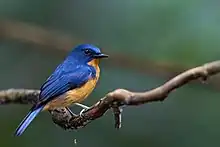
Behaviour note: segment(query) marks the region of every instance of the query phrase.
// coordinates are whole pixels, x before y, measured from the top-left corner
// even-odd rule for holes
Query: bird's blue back
[[[65,61],[58,66],[55,70],[54,72],[46,81],[42,86],[41,88],[40,99],[39,97],[40,102],[46,102],[51,100],[57,96],[61,95],[66,92],[72,89],[77,88],[81,86],[85,83],[91,78],[94,78],[96,74],[94,67],[87,65],[87,64],[74,59],[74,55],[70,57],[65,59]]]

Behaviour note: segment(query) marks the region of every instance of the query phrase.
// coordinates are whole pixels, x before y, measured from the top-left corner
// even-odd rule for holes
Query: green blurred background
[[[117,88],[125,88],[136,91],[142,91],[157,87],[184,69],[219,59],[220,49],[220,0],[187,0],[183,1],[171,0],[120,0],[103,1],[99,0],[87,1],[68,0],[64,1],[56,0],[0,0],[0,75],[0,89],[17,88],[33,88],[38,89],[47,77],[62,60],[72,47],[80,43],[92,43],[98,45],[102,50],[110,55],[109,59],[101,63],[102,72],[100,81],[96,89],[84,104],[91,105],[108,92]],[[65,131],[52,123],[50,115],[46,112],[42,113],[38,117],[21,137],[13,137],[14,131],[31,106],[20,105],[0,106],[0,147],[7,147],[19,146],[24,147],[46,147],[51,146],[56,147],[65,146],[95,147],[99,146],[112,147],[126,147],[130,146],[145,147],[192,147],[220,146],[219,138],[220,134],[219,94],[218,81],[210,80],[218,84],[205,84],[191,83],[175,91],[163,102],[151,103],[137,107],[126,107],[123,112],[123,124],[121,130],[115,130],[112,114],[108,112],[104,117],[93,122],[86,127],[76,131]],[[63,44],[57,43],[61,40],[47,39],[51,37],[62,38]],[[137,60],[142,61],[132,66],[132,62]],[[41,28],[43,32],[35,29],[35,27]],[[115,58],[122,56],[127,60]],[[77,139],[77,145],[74,144],[74,139]],[[22,23],[23,29],[18,28]],[[42,41],[36,41],[38,37]],[[6,23],[11,22],[11,26]]]

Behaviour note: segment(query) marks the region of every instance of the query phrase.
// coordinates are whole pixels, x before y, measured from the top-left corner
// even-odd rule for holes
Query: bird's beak
[[[108,58],[108,55],[100,53],[101,54],[98,54],[94,55],[94,58]]]

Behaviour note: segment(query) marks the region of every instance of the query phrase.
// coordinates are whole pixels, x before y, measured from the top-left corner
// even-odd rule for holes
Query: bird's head
[[[70,54],[70,56],[71,56],[79,61],[79,62],[88,63],[94,60],[96,61],[100,61],[98,60],[102,58],[107,58],[108,56],[108,55],[101,53],[100,49],[97,47],[93,45],[89,44],[80,44],[82,45],[78,45]]]

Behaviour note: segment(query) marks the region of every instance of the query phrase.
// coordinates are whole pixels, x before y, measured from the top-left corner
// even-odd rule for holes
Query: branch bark
[[[197,79],[206,80],[210,76],[214,75],[220,72],[220,61],[217,61],[209,63],[203,65],[186,71],[178,75],[159,87],[148,91],[142,92],[132,92],[128,90],[124,89],[117,89],[107,94],[96,103],[92,106],[88,110],[83,112],[83,115],[73,115],[68,108],[60,108],[50,111],[52,118],[53,122],[58,125],[64,129],[78,129],[84,127],[92,121],[99,118],[104,115],[107,110],[112,109],[115,117],[115,127],[120,129],[121,123],[121,106],[125,105],[126,106],[134,106],[151,102],[158,101],[162,101],[167,98],[168,95],[174,90],[192,81]],[[39,90],[17,89],[10,89],[6,90],[0,91],[0,104],[8,104],[12,103],[23,104],[33,104],[37,102],[39,93]]]

